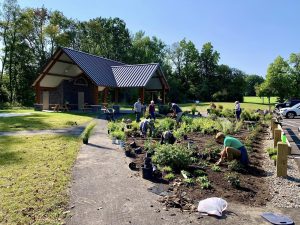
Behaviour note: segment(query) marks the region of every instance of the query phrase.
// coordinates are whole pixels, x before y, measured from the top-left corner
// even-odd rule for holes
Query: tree
[[[269,84],[267,82],[269,81],[264,81],[264,82],[260,84],[256,84],[255,88],[256,94],[257,96],[261,98],[262,97],[267,97],[268,99],[269,107],[269,111],[271,111],[271,107],[270,100],[273,95],[274,97],[274,93]]]
[[[245,96],[256,96],[255,87],[255,86],[260,84],[264,82],[264,78],[258,75],[247,75],[245,78],[246,85],[245,90]]]
[[[213,48],[212,44],[209,42],[203,45],[200,55],[199,60],[199,78],[201,79],[201,83],[199,85],[199,91],[202,97],[207,100],[211,99],[212,94],[216,92],[217,91],[215,83],[216,79],[218,64],[218,62],[220,58],[220,54],[216,51]]]
[[[291,85],[286,85],[291,83],[291,76],[289,76],[289,69],[290,71],[289,65],[282,57],[278,56],[274,61],[274,62],[270,64],[267,71],[266,80],[266,84],[270,90],[271,90],[274,95],[279,97],[280,101],[282,101],[287,98],[291,97],[292,93],[292,89]]]
[[[296,97],[300,98],[300,62],[300,53],[292,53],[290,56],[289,61],[291,66],[290,68],[291,72],[292,86],[292,97]]]

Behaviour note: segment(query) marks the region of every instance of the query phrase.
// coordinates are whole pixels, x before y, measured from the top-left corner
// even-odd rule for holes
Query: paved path
[[[62,134],[75,135],[77,136],[81,134],[85,127],[86,126],[77,126],[75,127],[68,128],[62,129],[44,130],[28,130],[18,131],[4,132],[0,132],[0,136],[11,136],[26,135],[30,135],[49,134]]]
[[[107,135],[106,125],[106,121],[98,119],[95,132],[89,140],[90,144],[82,146],[78,156],[77,161],[73,169],[73,180],[71,188],[71,200],[70,205],[71,217],[67,219],[67,225],[122,225],[126,224],[141,225],[170,225],[203,224],[239,224],[256,225],[269,224],[260,217],[260,213],[269,211],[276,212],[281,212],[277,209],[264,208],[256,208],[230,203],[226,215],[221,219],[217,219],[213,217],[202,217],[197,213],[182,213],[177,209],[163,210],[163,205],[157,201],[159,196],[147,190],[155,184],[141,178],[137,172],[131,171],[128,167],[129,159],[125,157],[123,151],[113,145]],[[289,209],[284,213],[287,213],[296,221],[300,222],[300,218],[295,219],[298,214],[298,210]]]

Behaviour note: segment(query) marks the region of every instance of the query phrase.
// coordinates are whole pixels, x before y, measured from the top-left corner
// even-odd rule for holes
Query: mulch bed
[[[182,176],[178,173],[176,179],[168,184],[168,196],[162,197],[161,200],[166,206],[180,208],[184,210],[195,210],[194,204],[198,204],[199,200],[211,197],[220,197],[230,202],[234,202],[254,206],[264,206],[269,201],[271,197],[269,192],[268,185],[265,180],[266,173],[262,168],[262,163],[264,151],[263,146],[263,141],[268,135],[266,128],[259,135],[253,143],[251,152],[248,152],[250,161],[250,165],[237,173],[240,181],[240,187],[235,187],[230,184],[225,177],[225,175],[231,172],[228,168],[226,162],[220,166],[221,168],[221,172],[215,172],[211,170],[211,165],[217,161],[217,159],[206,160],[209,166],[204,169],[207,174],[208,178],[212,185],[212,189],[203,189],[197,184],[190,186],[188,186],[182,182]],[[193,133],[188,135],[188,141],[181,140],[182,144],[192,140],[195,146],[200,150],[206,147],[206,143],[214,143],[213,135],[207,135],[199,133]],[[137,168],[140,168],[144,162],[145,152],[134,156],[133,161],[137,166]],[[137,145],[143,147],[145,139],[129,137],[127,140],[127,147],[131,142],[135,141]],[[232,135],[238,137],[243,142],[249,134],[251,132],[243,128],[238,135]],[[155,179],[154,182],[166,183],[166,181],[162,179]],[[221,149],[222,145],[218,145]],[[141,176],[141,169],[139,173]]]

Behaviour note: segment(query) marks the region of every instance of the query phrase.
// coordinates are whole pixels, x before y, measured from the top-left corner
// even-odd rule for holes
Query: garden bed
[[[248,168],[243,168],[239,171],[234,171],[235,168],[231,169],[228,168],[228,163],[225,163],[218,168],[222,171],[213,171],[214,164],[217,160],[217,158],[203,159],[198,161],[196,166],[207,174],[207,177],[211,187],[207,188],[202,188],[200,183],[197,182],[196,176],[192,176],[191,183],[185,181],[179,171],[173,173],[176,177],[171,181],[169,183],[169,187],[164,189],[168,189],[168,196],[161,199],[168,206],[177,206],[173,203],[180,199],[185,202],[183,206],[177,205],[180,208],[187,204],[195,204],[200,200],[209,197],[221,197],[231,202],[235,202],[253,206],[260,206],[264,205],[270,200],[270,196],[268,186],[265,181],[265,173],[262,169],[262,156],[264,153],[262,143],[265,133],[261,131],[252,144],[252,148],[249,154],[251,163]],[[200,152],[208,146],[212,148],[216,148],[221,149],[221,146],[214,143],[213,135],[197,133],[189,133],[188,140],[180,140],[180,145],[187,145],[188,142],[192,140],[196,152]],[[133,162],[136,164],[137,168],[141,168],[145,157],[145,151],[141,154],[134,154]],[[129,146],[134,140],[138,146],[144,148],[145,140],[140,138],[128,137],[126,145]],[[243,128],[238,135],[233,135],[245,141],[251,132]],[[162,171],[162,179],[154,178],[154,182],[166,183],[169,181],[163,177],[167,174]],[[230,183],[228,180],[231,175],[233,181]],[[185,207],[185,209],[193,209],[193,207]],[[238,181],[240,184],[231,184]],[[142,176],[141,170],[139,170],[140,175]],[[191,173],[191,169],[186,170]],[[184,201],[181,199],[184,195]]]

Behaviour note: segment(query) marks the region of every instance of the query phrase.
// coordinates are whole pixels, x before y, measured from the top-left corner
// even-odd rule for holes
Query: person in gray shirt
[[[136,115],[136,122],[140,122],[140,119],[142,110],[142,106],[140,98],[137,100],[138,101],[134,103],[134,111]]]

